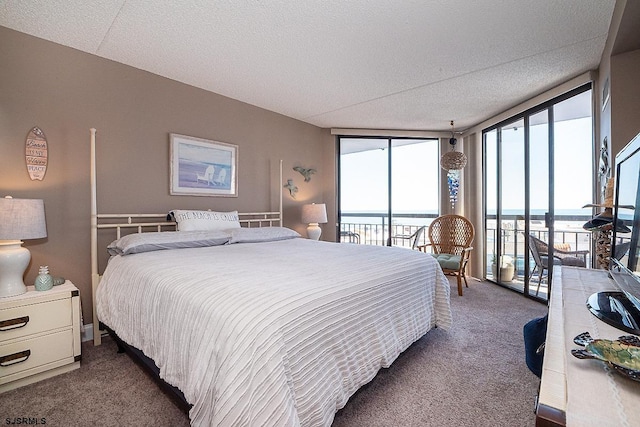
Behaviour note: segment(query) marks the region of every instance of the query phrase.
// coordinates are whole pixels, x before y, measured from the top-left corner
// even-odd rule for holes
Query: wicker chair
[[[536,295],[538,295],[544,272],[550,268],[548,256],[549,248],[547,243],[529,234],[528,241],[531,254],[535,261],[535,265],[530,276],[533,277],[537,270],[538,280]],[[589,252],[588,250],[573,251],[560,249],[554,246],[554,257],[553,264],[557,264],[571,266],[586,267],[586,257]]]
[[[469,258],[470,252],[474,247],[470,247],[475,235],[475,230],[472,223],[464,217],[458,215],[450,214],[438,217],[429,225],[428,234],[430,244],[417,246],[420,251],[427,252],[427,247],[431,247],[431,253],[437,260],[445,274],[457,277],[458,295],[463,296],[462,280],[468,288],[466,277],[466,268]]]

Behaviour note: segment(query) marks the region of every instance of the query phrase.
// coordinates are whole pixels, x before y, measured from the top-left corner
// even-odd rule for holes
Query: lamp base
[[[307,234],[309,239],[315,240],[319,240],[319,239],[321,235],[321,229],[318,224],[319,223],[310,223],[308,227],[307,228]]]
[[[30,251],[22,246],[23,242],[18,240],[6,240],[0,242],[0,298],[13,296],[22,294],[28,292],[23,280],[24,274],[31,258]]]

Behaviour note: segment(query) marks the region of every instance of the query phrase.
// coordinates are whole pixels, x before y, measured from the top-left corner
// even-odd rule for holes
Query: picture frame
[[[237,167],[238,163],[238,146],[233,144],[182,135],[171,133],[170,138],[170,195],[237,197],[238,193]]]

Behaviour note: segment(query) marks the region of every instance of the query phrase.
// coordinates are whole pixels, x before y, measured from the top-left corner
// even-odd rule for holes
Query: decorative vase
[[[492,263],[492,272],[494,280],[501,282],[510,282],[514,279],[515,269],[514,265],[510,264],[500,267],[500,275],[498,279],[497,265]]]
[[[53,279],[49,272],[48,266],[40,266],[38,275],[35,281],[35,289],[38,291],[46,291],[52,289],[53,285]]]

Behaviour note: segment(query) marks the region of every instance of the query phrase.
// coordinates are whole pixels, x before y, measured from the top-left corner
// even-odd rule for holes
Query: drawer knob
[[[12,319],[0,321],[0,331],[6,331],[15,329],[20,328],[26,326],[29,321],[29,316],[25,316]]]
[[[30,357],[31,351],[29,350],[25,350],[20,352],[9,355],[3,356],[0,357],[0,367],[5,367],[13,365],[18,363],[25,362]]]

